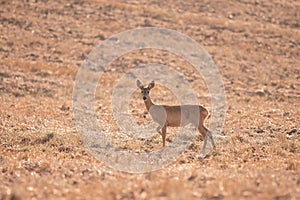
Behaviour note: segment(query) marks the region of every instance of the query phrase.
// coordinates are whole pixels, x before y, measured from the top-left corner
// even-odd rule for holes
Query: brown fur
[[[204,152],[206,147],[207,137],[210,137],[213,147],[215,147],[214,141],[210,132],[203,124],[208,115],[208,111],[203,107],[199,105],[187,105],[177,106],[159,105],[155,105],[152,101],[149,95],[150,91],[155,85],[154,81],[148,84],[148,86],[143,86],[141,82],[137,79],[137,85],[141,90],[142,95],[147,110],[150,114],[153,120],[159,124],[157,131],[161,134],[163,142],[163,146],[165,146],[166,135],[167,127],[174,127],[185,126],[190,123],[194,125],[202,135],[204,139],[204,143],[202,151]],[[199,115],[196,115],[200,118],[195,120],[195,116],[191,113],[197,109],[199,110]]]

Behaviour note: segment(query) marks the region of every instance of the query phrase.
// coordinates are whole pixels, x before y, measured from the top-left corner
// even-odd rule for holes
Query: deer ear
[[[153,81],[152,80],[150,84],[149,82],[148,88],[151,89],[155,86],[155,82]]]
[[[137,87],[142,88],[143,88],[143,87],[142,83],[138,80],[137,81]]]

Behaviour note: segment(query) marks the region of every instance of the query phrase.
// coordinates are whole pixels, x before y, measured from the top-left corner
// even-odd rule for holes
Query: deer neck
[[[145,102],[144,100],[145,105],[147,109],[147,111],[149,111],[151,106],[154,105],[154,104],[149,96],[146,100]]]

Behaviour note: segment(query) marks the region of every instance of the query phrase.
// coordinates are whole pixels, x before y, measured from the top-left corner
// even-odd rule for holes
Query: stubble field
[[[203,199],[300,199],[300,21],[300,3],[296,1],[256,1],[252,0],[234,1],[133,1],[80,0],[66,1],[42,1],[36,0],[20,1],[14,0],[10,1],[2,0],[0,10],[0,199]],[[102,41],[117,33],[133,28],[150,26],[172,29],[185,34],[201,44],[212,57],[220,71],[226,91],[226,116],[223,133],[225,139],[216,141],[217,147],[210,155],[203,159],[197,159],[202,143],[200,135],[177,161],[158,171],[140,174],[132,174],[120,172],[108,167],[102,162],[94,158],[87,148],[83,145],[73,120],[72,94],[76,74],[81,64],[93,48]],[[162,142],[158,134],[148,141],[138,140],[122,135],[111,114],[111,94],[119,79],[134,66],[151,63],[167,64],[183,74],[196,92],[200,104],[211,110],[211,99],[203,80],[193,67],[183,59],[167,52],[152,50],[143,50],[129,53],[113,61],[100,80],[96,96],[95,110],[100,124],[111,132],[111,136],[120,147],[135,152],[160,150]],[[137,90],[131,98],[129,107],[132,119],[139,124],[146,124],[150,119]],[[152,99],[159,104],[176,104],[177,100],[170,90],[158,85],[151,94]],[[166,144],[172,143],[176,129],[171,130]]]

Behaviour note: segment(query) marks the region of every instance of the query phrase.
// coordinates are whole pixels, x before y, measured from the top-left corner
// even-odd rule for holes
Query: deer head
[[[153,81],[146,86],[147,87],[143,86],[143,85],[138,79],[137,81],[137,87],[141,89],[141,92],[143,100],[146,101],[149,97],[150,90],[155,86],[155,82]]]

